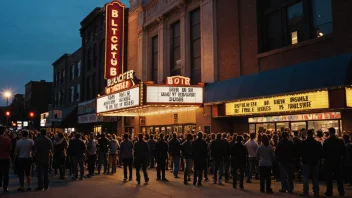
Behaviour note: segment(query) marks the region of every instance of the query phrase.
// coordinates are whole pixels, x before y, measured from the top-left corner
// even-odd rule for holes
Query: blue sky
[[[58,0],[60,1],[36,0],[31,1],[25,0],[0,0],[0,92],[7,89],[11,89],[15,93],[24,93],[24,85],[31,80],[37,81],[42,80],[52,81],[52,63],[65,53],[71,53],[80,47],[80,33],[79,35],[80,23],[95,7],[101,7],[110,0]],[[1,96],[0,101],[0,106],[4,104],[4,100]],[[128,6],[128,0],[121,1]]]

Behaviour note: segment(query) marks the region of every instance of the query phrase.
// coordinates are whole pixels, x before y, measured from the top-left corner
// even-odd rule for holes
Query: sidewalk
[[[192,181],[187,187],[183,183],[183,178],[174,179],[169,171],[167,171],[167,177],[170,181],[168,182],[156,181],[156,170],[148,170],[150,181],[148,185],[142,183],[139,186],[135,180],[135,172],[133,172],[133,177],[134,181],[128,182],[123,182],[123,170],[119,167],[117,174],[105,176],[106,175],[101,175],[81,181],[71,181],[68,177],[65,181],[61,181],[56,178],[50,177],[50,186],[48,191],[40,192],[30,192],[20,193],[16,192],[18,185],[18,179],[16,175],[11,175],[10,182],[10,193],[5,195],[0,192],[1,197],[5,198],[10,197],[23,198],[27,197],[44,198],[50,197],[51,198],[58,198],[95,197],[99,198],[118,197],[147,197],[151,198],[176,197],[188,197],[192,198],[201,197],[242,197],[246,198],[255,197],[299,197],[299,195],[302,191],[302,184],[296,184],[294,194],[283,193],[279,193],[280,183],[278,182],[273,182],[273,186],[274,194],[263,194],[259,192],[259,181],[255,180],[250,184],[244,184],[245,190],[234,190],[231,183],[222,186],[213,184],[211,181],[207,182],[203,182],[204,187],[197,187],[192,185]],[[346,197],[352,197],[352,187],[346,186]],[[320,184],[320,195],[324,197],[325,188],[325,184]],[[37,178],[34,176],[32,188],[36,188]],[[334,196],[338,196],[337,189],[334,185]],[[181,172],[179,176],[183,177],[183,172]]]

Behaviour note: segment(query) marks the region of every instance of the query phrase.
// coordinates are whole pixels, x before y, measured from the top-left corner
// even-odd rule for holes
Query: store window
[[[312,0],[312,14],[313,32],[313,36],[318,37],[319,37],[323,36],[332,32],[332,15],[331,4],[331,0]]]
[[[198,8],[190,13],[190,28],[191,36],[190,34],[191,54],[191,78],[192,84],[197,84],[202,81],[201,78],[201,48],[200,19],[200,9]]]
[[[262,133],[266,131],[267,130],[269,130],[274,131],[275,129],[275,123],[259,123],[261,124],[256,124],[256,132],[258,133]]]
[[[158,36],[154,36],[152,39],[152,54],[151,71],[151,80],[155,82],[155,83],[159,83],[158,78]]]
[[[291,125],[291,130],[294,131],[298,131],[302,129],[307,129],[307,127],[306,122],[292,122]]]
[[[94,125],[94,132],[95,134],[103,132],[102,131],[102,126],[100,125]]]
[[[337,120],[326,120],[324,121],[309,121],[308,124],[308,128],[310,129],[314,129],[315,131],[320,130],[324,131],[322,132],[327,132],[329,128],[333,127],[334,128],[336,129],[336,134],[340,134],[341,130],[340,131],[339,121]]]
[[[170,75],[172,76],[181,75],[180,54],[180,21],[173,23],[170,28]]]

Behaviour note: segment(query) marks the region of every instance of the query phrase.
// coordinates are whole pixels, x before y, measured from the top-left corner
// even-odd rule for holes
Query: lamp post
[[[12,94],[10,91],[5,91],[3,94],[4,98],[6,98],[6,110],[8,107],[8,102],[9,98],[13,95]],[[8,126],[8,123],[10,114],[6,116],[6,126]]]

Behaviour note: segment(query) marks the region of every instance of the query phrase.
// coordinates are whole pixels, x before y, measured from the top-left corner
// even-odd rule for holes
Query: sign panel
[[[108,3],[105,6],[106,23],[105,36],[105,76],[104,74],[105,79],[110,79],[117,76],[122,72],[123,64],[123,60],[124,54],[123,56],[124,48],[123,50],[124,42],[124,12],[125,6],[121,3],[117,1],[112,1],[114,2]]]
[[[146,95],[147,95],[146,102],[149,103],[168,103],[189,104],[202,104],[203,102],[203,88],[201,87],[179,87],[159,86],[147,86]]]
[[[301,121],[320,120],[339,119],[341,119],[341,113],[339,112],[327,112],[323,113],[317,113],[307,114],[287,115],[274,116],[258,117],[254,117],[248,118],[248,122],[251,123],[257,123],[274,122],[278,122],[297,121]]]
[[[90,123],[94,123],[99,121],[98,116],[95,114],[88,114],[86,115],[78,116],[78,122],[79,124]]]
[[[97,99],[97,113],[107,112],[109,111],[120,110],[126,108],[132,107],[139,106],[140,102],[140,88],[136,87],[131,89],[116,93],[108,95],[105,96]]]
[[[236,102],[226,103],[226,115],[233,115],[237,116],[246,115],[259,114],[298,111],[316,109],[324,109],[329,108],[328,91],[321,91],[317,92],[311,92],[299,94],[280,96],[271,97],[263,98],[259,99],[247,100]]]
[[[345,88],[346,92],[346,103],[347,107],[352,107],[352,88]]]
[[[169,85],[190,85],[190,78],[182,76],[174,76],[170,77],[167,77],[166,80],[166,84]]]
[[[119,75],[118,76],[107,80],[107,86],[105,89],[105,93],[108,94],[114,93],[120,91],[131,88],[132,87],[136,84],[135,83],[133,79],[134,77],[134,72],[135,71],[131,70],[129,71],[128,71]]]
[[[80,103],[78,105],[78,110],[77,114],[80,115],[95,113],[96,111],[96,99],[91,100],[86,102]]]

